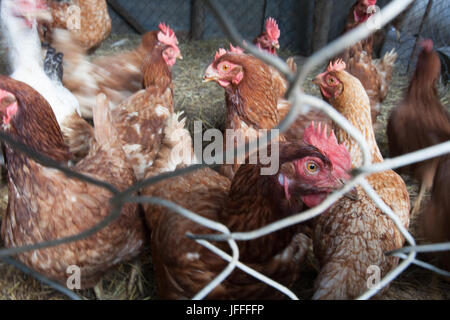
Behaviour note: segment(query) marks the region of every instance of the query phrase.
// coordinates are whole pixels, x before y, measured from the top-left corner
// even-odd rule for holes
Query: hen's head
[[[255,45],[261,49],[265,50],[274,55],[276,55],[276,50],[280,48],[279,42],[280,32],[277,22],[273,18],[269,17],[265,23],[265,29],[263,33],[254,40]]]
[[[8,128],[10,125],[13,118],[16,114],[18,110],[18,103],[16,98],[14,94],[6,90],[0,89],[0,116],[2,120],[2,125],[4,129]]]
[[[35,21],[42,22],[51,22],[52,18],[51,14],[44,0],[15,0],[13,1],[9,0],[5,0],[4,9],[9,11],[14,17],[21,19],[26,27],[32,28]]]
[[[207,69],[203,77],[203,82],[215,81],[221,86],[225,88],[229,87],[231,85],[238,86],[242,80],[244,76],[244,68],[242,64],[242,60],[250,57],[242,53],[242,49],[233,47],[229,52],[222,48],[217,51],[213,62]]]
[[[317,85],[319,86],[322,94],[325,99],[329,100],[337,97],[343,93],[344,89],[344,83],[342,79],[345,75],[346,63],[339,59],[334,62],[334,63],[330,62],[329,66],[325,72],[318,75],[313,81]]]
[[[278,176],[278,180],[284,189],[287,200],[293,196],[300,197],[307,206],[312,207],[321,203],[327,196],[331,192],[342,187],[345,182],[350,179],[349,171],[351,170],[351,158],[349,153],[343,145],[339,145],[333,131],[328,136],[328,130],[326,126],[322,128],[319,123],[317,127],[312,123],[305,131],[303,141],[306,146],[299,147],[295,144],[288,144],[280,148],[280,160],[282,164],[288,162],[288,167],[282,167]]]
[[[42,154],[50,157],[58,161],[68,161],[71,156],[68,148],[65,143],[54,113],[47,101],[36,91],[28,85],[24,83],[5,76],[0,75],[0,114],[1,128],[13,136],[15,140],[24,143]]]
[[[377,0],[358,0],[357,4],[355,5],[353,13],[355,22],[358,24],[366,21],[375,13],[374,10],[369,9],[373,6],[377,4]]]
[[[157,38],[159,42],[167,46],[165,50],[161,53],[164,59],[168,66],[172,67],[175,63],[177,58],[182,59],[182,55],[178,46],[178,41],[174,32],[167,24],[167,27],[164,23],[160,23],[159,26],[160,31],[157,34]]]
[[[433,41],[430,39],[425,39],[420,42],[422,49],[418,57],[415,73],[415,78],[411,81],[417,81],[417,79],[422,79],[430,84],[434,85],[435,81],[439,80],[441,69],[441,63],[439,55],[436,51],[433,50]]]
[[[356,115],[360,118],[364,114],[364,120],[368,115],[370,118],[370,101],[366,91],[360,80],[345,70],[346,65],[342,60],[338,60],[330,63],[326,71],[316,76],[313,81],[320,89],[323,99],[333,106],[338,112],[346,114],[346,117],[350,117],[355,120]]]

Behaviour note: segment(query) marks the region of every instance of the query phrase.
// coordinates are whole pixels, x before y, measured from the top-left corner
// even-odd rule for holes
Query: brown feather
[[[210,169],[204,169],[166,180],[143,190],[144,195],[170,200],[202,216],[224,224],[233,232],[250,231],[305,209],[299,195],[306,190],[312,187],[299,184],[299,194],[286,201],[284,190],[278,181],[278,175],[270,176],[259,175],[261,166],[245,164],[240,166],[231,184],[229,179]],[[160,206],[145,205],[146,222],[152,231],[152,256],[155,268],[158,292],[162,299],[190,299],[227,266],[225,261],[204,247],[185,237],[186,232],[203,234],[215,232]],[[303,259],[310,241],[301,231],[303,227],[297,225],[254,240],[239,243],[241,261],[284,285],[290,286],[297,279],[299,265]],[[208,299],[272,299],[283,297],[280,293],[263,283],[236,269],[232,274],[208,295]],[[285,143],[280,146],[281,162],[290,161],[308,155],[323,157],[314,147],[297,144]],[[228,245],[222,242],[214,243],[225,251],[230,252]],[[280,170],[288,170],[289,166],[282,166]]]
[[[314,241],[314,251],[321,265],[321,269],[315,284],[315,290],[314,299],[353,299],[367,291],[368,272],[373,272],[369,267],[373,265],[379,270],[381,278],[398,265],[398,258],[385,256],[385,252],[403,247],[404,239],[392,220],[380,210],[362,188],[358,186],[358,200],[342,198],[326,213],[321,215],[315,220]],[[372,124],[369,98],[360,81],[346,71],[329,71],[328,73],[338,79],[343,87],[340,95],[328,99],[333,107],[349,120],[354,127],[361,132],[366,141],[374,163],[384,161],[376,142]],[[385,203],[389,206],[398,217],[405,228],[409,227],[409,196],[404,181],[392,169],[383,172],[371,174],[366,178],[368,182]],[[351,155],[353,168],[358,168],[363,164],[361,149],[358,143],[336,124],[332,125],[339,142],[344,144]]]
[[[95,100],[98,93],[105,93],[115,107],[142,88],[142,76],[141,67],[144,59],[153,49],[157,42],[157,31],[150,31],[143,36],[140,44],[136,49],[115,55],[97,57],[90,61],[86,54],[86,50],[80,46],[68,31],[55,28],[53,45],[58,51],[64,54],[64,71],[63,83],[76,97],[80,105],[82,117],[92,118],[92,109],[95,105]]]
[[[163,137],[163,130],[169,117],[173,112],[173,88],[171,74],[170,70],[162,57],[163,46],[158,46],[154,51],[145,58],[142,68],[144,75],[144,81],[146,88],[139,91],[124,101],[117,107],[112,110],[112,117],[128,160],[132,166],[138,179],[142,179],[146,169],[152,165],[159,151]]]
[[[388,122],[387,129],[390,156],[393,157],[412,152],[440,143],[450,140],[450,115],[441,103],[437,89],[437,84],[440,74],[440,60],[438,54],[434,51],[428,53],[424,49],[420,54],[415,72],[411,80],[405,96],[402,102],[392,111]],[[410,173],[417,179],[422,182],[426,181],[427,188],[431,187],[438,159],[432,159],[427,161],[414,164],[400,169],[401,172]]]
[[[445,242],[450,242],[450,199],[448,195],[448,191],[450,187],[450,158],[447,154],[440,162],[437,168],[435,177],[433,183],[431,198],[424,211],[419,218],[419,223],[421,234],[428,240],[434,243]],[[450,251],[438,253],[437,252],[432,254],[439,259],[439,264],[448,271],[450,271]]]
[[[239,65],[244,69],[244,77],[238,86],[229,85],[225,90],[225,94],[227,110],[226,128],[236,130],[236,134],[254,138],[258,136],[258,130],[263,129],[271,129],[277,126],[289,111],[291,105],[288,101],[283,99],[287,88],[287,81],[276,69],[268,66],[260,60],[250,55],[228,53],[213,63],[217,66],[221,61],[226,60]],[[304,115],[300,115],[281,138],[281,142],[287,139],[294,142],[302,139],[304,130],[312,121],[329,123],[329,118],[321,112],[312,111]],[[222,165],[220,172],[231,179],[239,166],[237,163],[233,165]],[[289,63],[292,69],[296,67],[292,59]],[[224,141],[224,147],[227,147]]]
[[[8,209],[3,221],[1,234],[6,247],[11,248],[75,235],[97,224],[109,214],[112,208],[109,203],[112,194],[103,188],[75,179],[69,178],[63,173],[57,170],[44,167],[5,144],[5,155],[8,171],[8,183],[9,195]],[[25,264],[40,273],[65,285],[68,278],[67,268],[73,264],[81,269],[81,287],[86,288],[95,286],[104,273],[121,262],[135,257],[140,251],[144,242],[144,227],[135,204],[125,204],[122,209],[118,218],[109,225],[88,238],[62,245],[24,253],[16,256]],[[19,104],[17,113],[13,116],[9,128],[1,127],[15,138],[28,144],[40,152],[58,161],[65,162],[70,158],[55,117],[48,103],[32,88],[22,83],[2,76],[0,80],[0,88],[8,91],[15,95]],[[78,163],[73,169],[78,172],[109,183],[119,190],[123,190],[135,182],[135,178],[116,139],[104,139],[99,135],[102,144],[94,143],[87,157]],[[100,129],[103,124],[95,123]]]
[[[73,36],[82,47],[88,50],[98,47],[110,34],[112,26],[112,22],[108,12],[108,8],[106,0],[73,0],[70,2],[60,2],[53,0],[47,0],[47,4],[52,15],[53,21],[44,25],[46,29],[45,40],[48,42],[52,43],[52,32],[54,28],[67,29],[71,32]],[[70,20],[68,8],[75,5],[80,9],[80,29],[78,30],[68,28],[69,18]],[[41,37],[45,37],[42,33]]]

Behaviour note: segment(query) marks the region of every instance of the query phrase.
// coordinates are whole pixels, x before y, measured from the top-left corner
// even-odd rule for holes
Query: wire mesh
[[[308,59],[303,68],[294,75],[283,60],[260,51],[248,43],[243,42],[243,36],[240,29],[231,22],[226,10],[216,0],[204,0],[205,4],[227,36],[257,57],[279,69],[286,77],[290,84],[287,96],[292,106],[287,116],[278,126],[281,132],[285,131],[295,119],[296,115],[306,112],[310,108],[315,108],[324,112],[360,144],[364,157],[363,166],[355,170],[353,179],[346,184],[342,189],[331,194],[326,200],[316,207],[273,223],[260,229],[242,233],[233,233],[224,225],[201,216],[164,199],[139,197],[134,196],[135,192],[165,179],[189,173],[202,168],[211,167],[204,164],[196,165],[170,172],[138,182],[121,193],[108,183],[96,180],[73,171],[39,154],[38,150],[34,150],[14,140],[6,134],[0,132],[0,140],[42,164],[62,171],[70,178],[77,179],[95,184],[112,192],[111,204],[114,209],[102,222],[80,234],[61,239],[39,243],[23,247],[4,249],[0,249],[0,259],[13,264],[71,298],[78,298],[60,285],[38,274],[24,265],[14,262],[10,257],[19,253],[57,245],[85,238],[109,224],[118,216],[123,205],[128,202],[149,203],[157,204],[218,232],[216,235],[186,235],[217,254],[230,264],[210,283],[193,298],[202,299],[237,268],[275,288],[294,300],[297,296],[287,288],[257,272],[239,261],[239,249],[236,242],[254,239],[313,218],[322,213],[356,185],[360,185],[380,209],[391,218],[406,240],[408,247],[387,254],[399,256],[403,261],[382,279],[379,287],[372,288],[358,298],[369,299],[413,263],[445,275],[446,272],[416,259],[417,252],[440,250],[450,250],[450,243],[426,246],[417,246],[414,238],[402,225],[392,209],[384,203],[366,180],[367,175],[436,157],[450,152],[450,142],[444,143],[392,159],[387,159],[380,163],[372,164],[367,144],[360,132],[353,127],[348,121],[326,102],[313,96],[305,94],[301,89],[308,73],[331,58],[350,43],[355,43],[369,35],[370,30],[364,26],[359,27],[339,38],[317,52]],[[407,7],[414,0],[394,0],[380,14],[380,20],[383,25],[390,21]],[[208,240],[227,241],[231,249],[232,257],[211,244]],[[413,12],[421,12],[423,6],[421,1],[416,1],[414,6],[419,5]],[[436,30],[424,24],[423,34]],[[244,150],[249,146],[238,146],[237,149]],[[266,15],[261,15],[262,22]]]
[[[398,40],[395,33],[391,32],[387,40],[386,51],[393,46],[398,54],[398,63],[404,67],[404,72],[411,74],[414,70],[420,48],[419,43],[421,39],[428,38],[433,40],[435,50],[438,51],[442,59],[442,75],[447,82],[450,77],[449,69],[450,45],[450,32],[448,26],[448,22],[450,18],[450,2],[446,1],[432,0],[415,0],[412,4],[397,20],[395,26],[400,33]]]
[[[442,71],[445,82],[450,79],[450,32],[448,26],[448,22],[450,18],[450,2],[439,0],[415,0],[403,13],[385,28],[383,54],[394,47],[398,55],[397,63],[399,72],[410,73],[414,69],[418,51],[417,43],[422,38],[430,38],[434,41],[436,50],[440,53],[443,61]],[[312,39],[315,37],[313,33],[315,1],[303,0],[230,0],[223,7],[228,16],[245,39],[251,40],[263,30],[264,20],[270,16],[276,19],[282,32],[279,40],[281,47],[302,55],[310,55],[313,51]],[[110,4],[116,3],[132,16],[136,23],[142,26],[142,30],[154,30],[160,21],[164,21],[172,26],[180,38],[192,36],[193,29],[201,31],[193,38],[200,39],[224,38],[224,33],[211,13],[206,9],[202,0],[166,0],[163,5],[157,1],[140,1],[110,0]],[[333,40],[341,35],[350,7],[354,4],[354,0],[343,0],[338,2],[333,2],[332,6],[328,40]],[[118,11],[114,10],[115,6],[111,6],[110,12],[113,22],[113,33],[125,33],[136,32]],[[377,5],[381,8],[388,4],[390,0],[378,0]],[[399,31],[400,38],[391,26]]]

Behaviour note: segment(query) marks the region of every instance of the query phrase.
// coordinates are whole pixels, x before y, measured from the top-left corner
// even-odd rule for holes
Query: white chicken
[[[63,133],[65,141],[69,146],[75,160],[81,158],[87,153],[93,133],[92,127],[80,116],[80,108],[77,99],[64,87],[59,79],[53,77],[51,78],[44,72],[42,50],[37,28],[37,19],[51,19],[44,3],[39,0],[3,0],[1,4],[1,13],[2,29],[9,48],[9,59],[12,70],[11,77],[29,85],[37,91],[49,102]]]

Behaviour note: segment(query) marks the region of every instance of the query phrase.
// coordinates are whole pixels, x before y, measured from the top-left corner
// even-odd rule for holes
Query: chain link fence
[[[301,70],[294,74],[282,59],[263,53],[247,43],[242,43],[245,36],[238,27],[233,29],[232,16],[215,0],[204,0],[209,15],[214,18],[227,37],[251,53],[279,70],[289,82],[287,96],[292,104],[290,112],[278,127],[282,133],[292,124],[298,114],[304,113],[310,108],[320,109],[347,132],[361,147],[364,158],[362,167],[355,171],[354,177],[340,190],[330,195],[326,200],[316,207],[273,223],[260,229],[249,232],[234,234],[224,225],[204,218],[164,199],[137,197],[132,195],[145,187],[171,177],[182,175],[209,166],[204,164],[195,165],[140,181],[121,193],[108,183],[85,176],[39,154],[39,152],[15,141],[5,133],[0,132],[0,140],[42,164],[62,171],[70,178],[77,179],[91,183],[110,191],[113,195],[110,202],[113,209],[109,216],[92,228],[77,235],[18,248],[0,249],[0,259],[17,267],[73,299],[80,298],[66,288],[42,276],[10,257],[20,253],[79,240],[89,236],[111,223],[120,213],[122,206],[127,202],[150,203],[161,205],[183,216],[218,232],[213,238],[206,236],[202,237],[188,236],[229,262],[228,266],[209,284],[193,298],[202,299],[237,268],[238,268],[271,286],[293,299],[298,298],[292,291],[239,262],[239,248],[236,241],[248,241],[316,217],[323,212],[354,187],[360,185],[381,210],[392,219],[406,240],[407,247],[390,253],[404,260],[382,279],[379,286],[371,289],[358,298],[367,300],[389,283],[413,263],[448,276],[449,273],[417,260],[416,253],[450,249],[450,243],[427,246],[417,246],[414,238],[402,225],[392,209],[384,203],[366,180],[367,175],[395,168],[450,153],[450,141],[422,150],[378,163],[372,164],[369,149],[363,136],[341,115],[336,110],[323,100],[297,89],[303,87],[307,75],[316,68],[324,64],[350,43],[355,43],[369,35],[369,28],[359,27],[337,39],[308,58]],[[387,8],[380,13],[380,20],[383,25],[390,21],[407,7],[414,0],[395,0],[390,3]],[[231,250],[231,256],[214,246],[209,240],[229,242]],[[249,146],[237,146],[238,152],[244,150]],[[176,21],[166,20],[176,26]],[[426,30],[433,31],[424,27],[424,35]],[[261,16],[261,23],[265,17]],[[158,23],[160,18],[154,21]]]
[[[124,34],[136,32],[141,34],[147,30],[155,30],[160,21],[164,21],[173,27],[181,39],[208,39],[223,38],[224,34],[214,17],[206,8],[202,0],[165,0],[163,5],[158,1],[140,1],[108,0],[110,7],[110,12],[113,22],[113,33]],[[320,6],[321,0],[229,0],[224,6],[225,12],[245,39],[251,40],[263,30],[265,18],[272,17],[276,19],[281,30],[280,43],[281,47],[294,53],[306,56],[312,54],[315,50],[313,42],[316,36],[314,28],[314,21],[315,8]],[[450,18],[450,2],[442,0],[414,0],[409,7],[385,28],[381,36],[383,41],[381,55],[393,48],[397,50],[399,68],[401,72],[409,73],[414,69],[418,52],[417,45],[421,38],[430,38],[434,41],[436,50],[440,53],[443,63],[443,76],[445,81],[450,80],[450,30],[447,25]],[[327,22],[321,21],[318,29],[324,28],[328,31],[326,37],[329,42],[341,35],[350,9],[355,0],[340,0],[325,4],[327,12]],[[381,8],[389,4],[391,0],[378,0],[377,5]]]
[[[415,0],[391,25],[398,29],[398,34],[392,29],[387,30],[386,40],[383,51],[385,52],[394,47],[398,55],[397,63],[404,67],[403,71],[410,75],[415,70],[415,66],[420,48],[419,44],[421,40],[426,38],[434,40],[434,49],[440,54],[442,63],[442,74],[444,81],[448,82],[450,78],[450,31],[449,27],[450,15],[450,2],[439,0]]]

